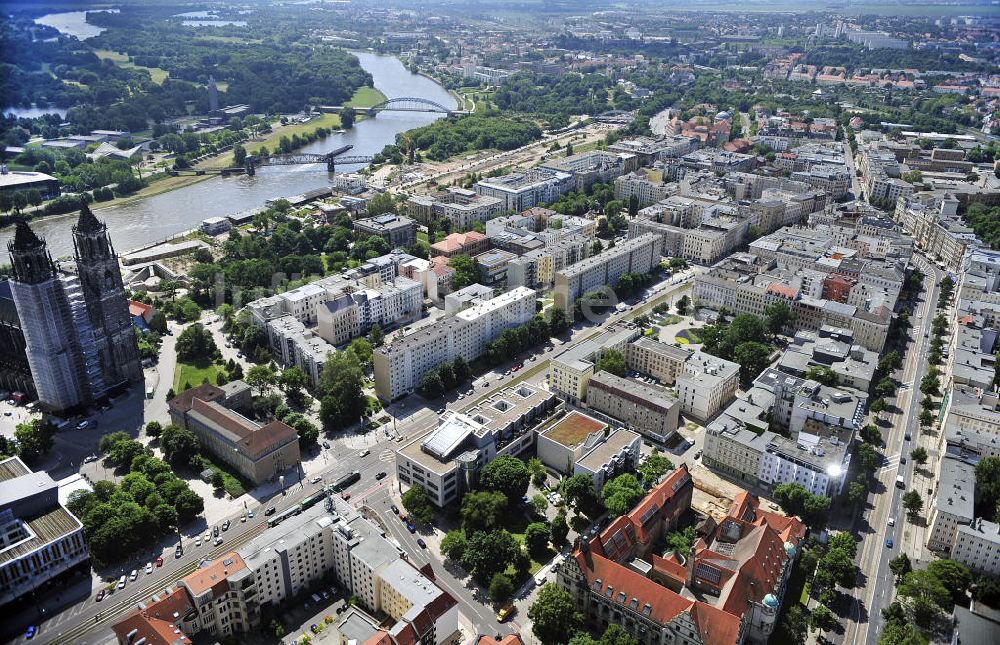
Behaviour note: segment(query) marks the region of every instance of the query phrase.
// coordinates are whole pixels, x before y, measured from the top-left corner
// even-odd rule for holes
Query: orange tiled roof
[[[227,577],[235,572],[248,568],[238,553],[231,552],[208,564],[207,567],[199,569],[181,580],[195,598],[212,589],[214,598],[228,590]]]
[[[146,645],[189,645],[191,640],[173,625],[183,620],[184,616],[193,608],[193,604],[186,591],[180,587],[176,587],[171,593],[157,601],[150,603],[142,610],[137,609],[112,626],[120,642],[134,642],[144,637]],[[136,631],[130,641],[128,635]]]

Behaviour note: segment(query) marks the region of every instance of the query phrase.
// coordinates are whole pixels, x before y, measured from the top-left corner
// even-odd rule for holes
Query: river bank
[[[323,164],[261,167],[254,178],[238,175],[223,177],[217,175],[172,177],[164,179],[132,196],[95,205],[102,220],[106,221],[116,249],[121,252],[144,246],[154,240],[161,240],[198,226],[206,218],[221,217],[260,206],[267,200],[298,194],[330,185],[330,176]],[[345,145],[353,146],[352,155],[374,155],[393,142],[398,133],[427,125],[443,115],[434,113],[410,112],[381,112],[376,116],[357,121],[352,129],[314,142],[300,149],[302,153],[323,154]],[[369,96],[351,97],[372,105],[387,99],[411,96],[424,98],[454,108],[456,101],[443,87],[407,70],[397,58],[364,51],[354,51],[363,68],[372,74],[375,87],[362,91]],[[45,238],[53,257],[72,255],[71,223],[75,213],[62,216],[48,216],[34,220],[31,225],[37,234]],[[0,229],[0,264],[8,262],[6,245],[13,235],[13,227]],[[337,167],[337,172],[349,172],[361,169],[362,165]],[[243,143],[252,150],[264,143]],[[305,125],[313,129],[317,126],[313,123]]]

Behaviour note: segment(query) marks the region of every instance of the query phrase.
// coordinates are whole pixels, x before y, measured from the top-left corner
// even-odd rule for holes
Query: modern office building
[[[447,505],[477,485],[479,472],[496,457],[506,455],[518,457],[526,454],[534,444],[534,427],[558,406],[558,399],[549,391],[524,384],[507,388],[490,396],[463,413],[448,412],[437,421],[436,427],[400,447],[396,453],[396,475],[401,484],[423,486],[434,503],[440,507]]]
[[[290,468],[297,468],[300,461],[298,436],[295,430],[281,421],[274,420],[262,425],[240,414],[237,410],[247,408],[249,403],[249,387],[241,381],[235,381],[222,387],[205,384],[186,390],[168,402],[171,422],[194,432],[198,437],[202,447],[237,470],[241,476],[256,485],[276,479]]]
[[[447,316],[436,325],[424,327],[377,349],[373,356],[376,391],[381,399],[391,401],[416,390],[425,374],[445,362],[453,362],[459,355],[469,363],[482,355],[489,344],[506,329],[522,325],[530,321],[535,316],[535,291],[524,287],[519,287],[459,312],[454,316]]]
[[[59,502],[58,486],[47,473],[31,471],[17,456],[0,461],[0,587],[0,606],[50,585],[59,584],[65,574],[79,570],[89,575],[89,555],[84,539],[82,522]]]
[[[564,475],[584,474],[590,476],[598,493],[606,482],[621,474],[634,471],[639,462],[641,441],[640,435],[623,428],[611,429],[606,422],[577,410],[573,410],[539,432],[537,440],[537,455],[544,465]]]

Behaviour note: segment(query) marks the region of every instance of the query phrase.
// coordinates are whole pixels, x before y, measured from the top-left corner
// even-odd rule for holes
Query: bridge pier
[[[251,177],[255,176],[255,165],[254,158],[248,155],[245,160],[245,174]]]

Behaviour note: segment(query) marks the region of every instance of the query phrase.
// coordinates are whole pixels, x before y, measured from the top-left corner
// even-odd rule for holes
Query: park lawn
[[[234,499],[239,497],[246,493],[247,488],[239,476],[229,471],[223,466],[219,466],[203,453],[201,455],[208,468],[214,472],[218,472],[222,474],[224,483],[223,486],[224,490]]]
[[[214,363],[210,363],[205,366],[199,366],[192,364],[178,362],[175,368],[173,384],[173,391],[178,394],[186,381],[193,387],[201,384],[205,378],[208,378],[209,382],[214,385],[216,381],[216,375],[224,370]]]
[[[162,84],[169,74],[167,71],[161,68],[139,66],[130,62],[128,55],[109,50],[98,49],[93,52],[102,60],[110,60],[120,67],[134,69],[146,69],[150,74],[152,81],[157,84]]]
[[[353,107],[371,107],[385,101],[387,97],[377,89],[371,87],[363,86],[358,89],[346,104]]]

